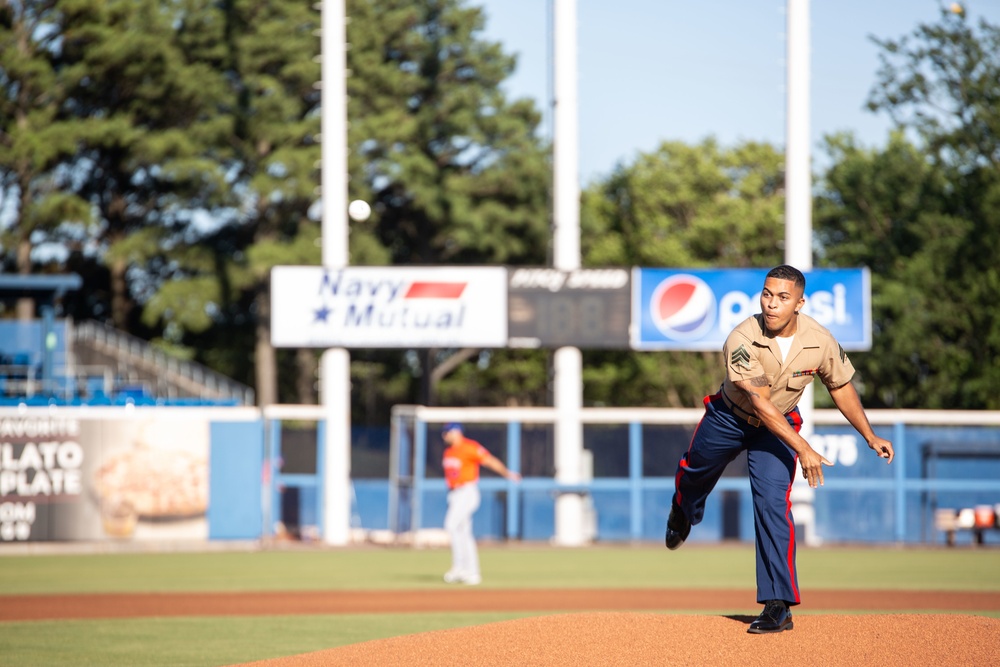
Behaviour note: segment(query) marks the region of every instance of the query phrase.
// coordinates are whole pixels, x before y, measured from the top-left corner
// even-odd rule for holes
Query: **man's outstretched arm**
[[[858,432],[866,441],[869,447],[882,458],[887,458],[887,463],[891,463],[894,457],[894,450],[891,442],[876,435],[872,429],[858,395],[852,383],[848,382],[842,386],[828,390],[836,406]]]

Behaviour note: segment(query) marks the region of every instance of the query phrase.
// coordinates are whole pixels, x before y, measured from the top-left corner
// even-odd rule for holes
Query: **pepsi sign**
[[[759,298],[768,269],[660,269],[634,268],[633,276],[631,347],[637,350],[659,350],[714,351],[721,350],[726,338],[734,327],[746,318],[761,312]],[[867,268],[854,269],[818,269],[806,273],[805,305],[803,311],[831,331],[846,351],[868,350],[871,346],[871,316],[870,275]]]

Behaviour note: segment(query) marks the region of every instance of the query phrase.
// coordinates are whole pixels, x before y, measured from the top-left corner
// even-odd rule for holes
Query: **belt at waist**
[[[722,388],[720,388],[720,395],[722,396],[723,400],[732,413],[754,427],[760,427],[762,424],[761,420],[757,417],[748,413],[737,405],[730,399]]]

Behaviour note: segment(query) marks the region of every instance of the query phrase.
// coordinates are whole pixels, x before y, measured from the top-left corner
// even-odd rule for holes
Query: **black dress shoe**
[[[691,529],[691,525],[687,518],[677,505],[672,504],[671,511],[668,518],[665,539],[666,547],[671,550],[675,550],[681,546],[687,538]]]
[[[749,626],[748,633],[757,634],[775,633],[793,629],[792,615],[788,606],[783,600],[770,600],[765,603],[763,611]]]

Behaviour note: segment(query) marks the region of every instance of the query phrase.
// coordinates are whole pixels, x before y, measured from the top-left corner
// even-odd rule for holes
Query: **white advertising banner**
[[[352,267],[336,269],[314,266],[278,266],[271,271],[271,341],[275,347],[343,347],[366,348],[401,347],[505,347],[507,342],[507,275],[504,267]]]

